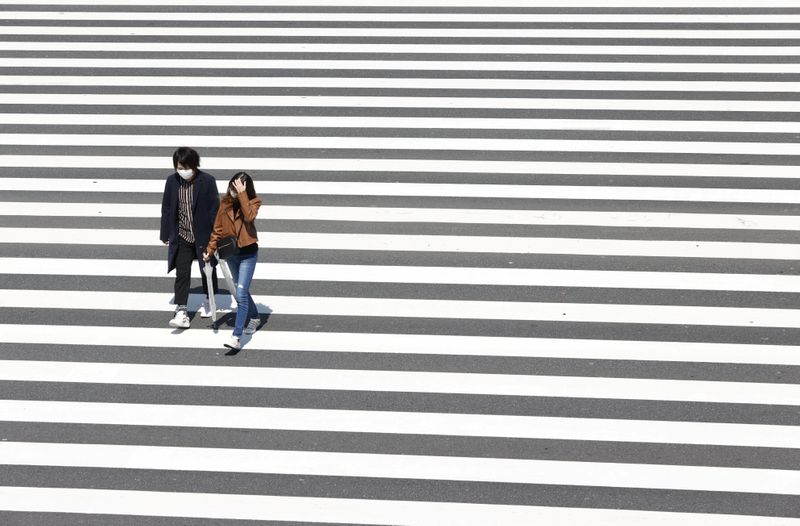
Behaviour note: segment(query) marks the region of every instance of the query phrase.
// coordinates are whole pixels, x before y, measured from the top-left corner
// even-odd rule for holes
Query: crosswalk
[[[800,141],[800,4],[795,0],[558,0],[91,0],[0,0],[0,525],[141,525],[332,524],[438,526],[534,524],[800,526],[800,274]],[[230,315],[218,332],[198,316],[185,332],[169,328],[172,281],[158,237],[159,203],[174,148],[194,146],[222,190],[235,171],[249,171],[264,202],[258,222],[261,251],[251,290],[265,323],[237,355],[226,354]],[[201,293],[196,268],[189,310],[198,308]]]

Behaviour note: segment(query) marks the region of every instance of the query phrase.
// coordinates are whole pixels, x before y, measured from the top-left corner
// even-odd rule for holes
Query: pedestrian
[[[258,242],[255,221],[262,201],[256,194],[252,177],[245,172],[238,172],[229,182],[226,194],[222,197],[220,206],[204,258],[207,262],[221,243],[232,237],[235,238],[235,255],[226,256],[225,260],[236,285],[235,297],[237,304],[237,310],[234,329],[231,339],[224,346],[237,351],[241,348],[240,338],[244,334],[254,334],[260,323],[257,307],[249,291],[258,258]]]
[[[205,263],[201,256],[206,250],[220,202],[216,181],[211,175],[199,169],[200,156],[193,148],[181,147],[173,153],[173,166],[176,171],[167,177],[162,202],[160,237],[161,241],[168,246],[168,272],[176,269],[174,288],[176,310],[168,325],[178,328],[189,328],[191,322],[187,311],[192,261],[197,258],[201,276]],[[212,292],[208,290],[207,280],[202,280],[203,291],[206,297],[199,309],[200,317],[211,317],[208,298],[210,293],[216,293],[218,287],[216,273],[213,274]]]

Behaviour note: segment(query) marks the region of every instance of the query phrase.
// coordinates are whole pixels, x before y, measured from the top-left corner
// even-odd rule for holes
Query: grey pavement
[[[777,0],[723,7],[715,2],[618,2],[579,7],[579,2],[359,2],[191,4],[4,4],[0,2],[0,524],[11,526],[317,524],[611,524],[800,525],[800,334],[798,265],[798,227],[763,228],[750,223],[800,216],[798,172],[800,125],[800,8]],[[224,183],[239,169],[251,172],[266,206],[258,220],[260,273],[250,289],[260,303],[263,325],[238,354],[221,347],[234,319],[228,312],[218,330],[196,315],[188,332],[169,329],[173,275],[135,269],[164,259],[156,216],[138,216],[139,206],[161,204],[157,188],[170,173],[173,144],[160,136],[226,142],[198,148],[202,167]],[[577,225],[558,217],[541,222],[373,221],[334,215],[340,209],[358,212],[374,208],[436,210],[583,214]],[[445,280],[433,283],[351,274],[343,280],[303,272],[334,267],[424,269]],[[271,218],[270,206],[330,209],[331,219]],[[55,212],[64,203],[119,205],[121,217]],[[297,146],[259,147],[235,143],[237,137],[297,138]],[[645,286],[603,285],[606,273],[634,277],[653,272]],[[443,267],[474,270],[474,282],[447,281]],[[544,192],[529,198],[496,194],[510,184]],[[525,282],[543,271],[564,271],[567,282]],[[365,183],[397,183],[399,195],[377,195]],[[634,191],[677,189],[680,197],[646,198]],[[156,192],[113,189],[128,182],[155,184]],[[333,138],[364,138],[363,147],[337,147]],[[80,191],[86,179],[109,185],[110,191]],[[573,195],[548,198],[545,189],[569,185]],[[295,265],[295,278],[271,276],[280,265]],[[730,287],[707,286],[702,276],[726,278]],[[481,184],[486,195],[447,194]],[[732,192],[711,200],[694,197],[710,189]],[[201,275],[194,266],[193,301],[199,301]],[[495,271],[509,271],[510,284],[491,281]],[[317,183],[318,191],[291,190],[297,182]],[[14,203],[47,203],[20,214]],[[677,272],[687,285],[662,287]],[[326,190],[348,182],[357,187],[337,193]],[[396,147],[372,146],[380,138],[396,141]],[[359,245],[380,234],[386,244]],[[715,152],[689,151],[698,142]],[[486,87],[501,78],[511,88]],[[47,179],[46,190],[25,186]]]

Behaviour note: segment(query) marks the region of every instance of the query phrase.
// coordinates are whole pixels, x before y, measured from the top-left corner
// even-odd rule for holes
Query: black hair
[[[257,196],[254,186],[253,178],[247,173],[242,171],[235,174],[230,180],[228,184],[226,193],[223,197],[223,200],[232,201],[234,209],[235,209],[239,206],[238,199],[234,199],[230,194],[233,184],[236,179],[241,179],[245,182],[247,196],[250,201]]]
[[[197,151],[188,147],[179,147],[173,154],[173,166],[177,171],[177,165],[180,164],[187,169],[191,169],[196,172],[200,164],[200,157]]]

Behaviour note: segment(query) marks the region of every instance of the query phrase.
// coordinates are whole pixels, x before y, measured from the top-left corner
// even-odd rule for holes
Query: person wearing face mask
[[[175,170],[167,179],[162,200],[160,239],[168,247],[168,271],[176,270],[174,287],[176,310],[168,325],[177,328],[189,328],[190,322],[187,306],[189,293],[192,261],[197,258],[202,277],[205,262],[202,256],[208,244],[220,202],[216,181],[211,175],[199,169],[200,156],[193,148],[181,147],[173,153],[173,166]],[[199,310],[201,317],[211,317],[208,298],[209,292],[206,280],[201,281],[206,298]],[[217,293],[217,279],[214,271],[213,278],[212,293]]]
[[[222,198],[207,249],[203,257],[207,261],[216,250],[219,241],[228,237],[235,237],[239,253],[225,260],[229,268],[236,287],[235,297],[237,304],[236,320],[232,336],[229,342],[223,345],[237,352],[241,347],[240,339],[243,333],[248,334],[255,333],[260,323],[257,307],[249,291],[258,257],[258,241],[255,220],[262,202],[256,194],[251,176],[244,172],[238,172],[229,182],[227,193]]]

